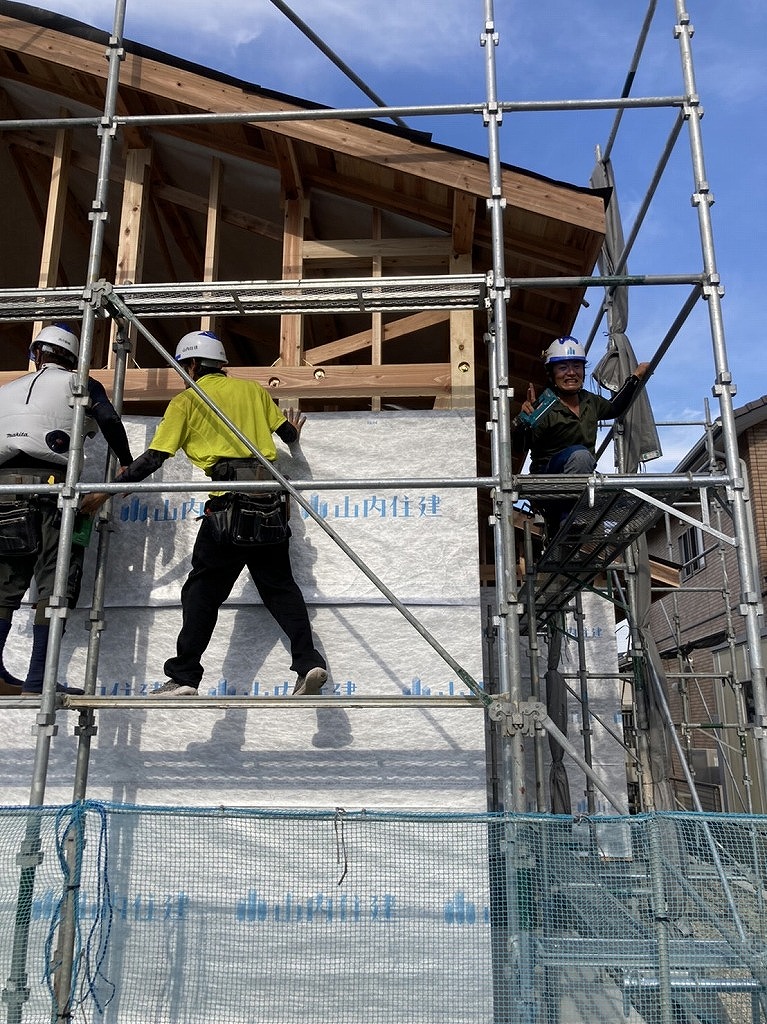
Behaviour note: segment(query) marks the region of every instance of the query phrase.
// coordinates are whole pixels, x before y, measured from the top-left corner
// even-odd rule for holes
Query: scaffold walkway
[[[437,275],[422,277],[357,278],[310,280],[203,282],[121,285],[100,281],[93,288],[77,287],[42,289],[11,289],[0,291],[0,322],[78,318],[85,302],[93,302],[111,311],[111,299],[115,294],[139,316],[166,317],[194,314],[213,316],[246,315],[307,314],[335,312],[393,312],[428,309],[483,309],[486,301],[487,279],[485,274]]]
[[[589,587],[623,552],[656,524],[672,504],[685,496],[685,492],[661,486],[643,492],[632,489],[584,491],[551,540],[545,547],[537,563],[534,581],[534,598],[538,626],[546,623],[556,614],[566,608],[577,592]],[[529,582],[523,586],[521,597],[525,598],[524,587],[530,586]],[[523,630],[528,624],[523,620]]]

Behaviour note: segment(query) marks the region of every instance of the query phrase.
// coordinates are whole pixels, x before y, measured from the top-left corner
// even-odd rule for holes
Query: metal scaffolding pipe
[[[722,292],[716,263],[711,214],[712,197],[706,175],[701,126],[701,113],[693,67],[690,17],[683,0],[675,0],[677,19],[675,30],[678,41],[687,101],[685,107],[687,118],[695,190],[691,199],[697,209],[703,262],[707,283],[704,292],[708,307],[715,372],[714,392],[718,396],[726,468],[732,480],[732,511],[736,537],[740,538],[736,551],[741,583],[741,612],[747,637],[756,717],[754,733],[762,772],[762,785],[767,784],[767,685],[761,647],[761,593],[754,561],[752,540],[755,532],[750,508],[746,505],[733,403],[735,389],[728,363],[721,302]]]
[[[519,651],[519,630],[513,525],[511,425],[506,308],[504,235],[499,130],[500,120],[497,103],[497,77],[495,55],[498,38],[494,26],[493,0],[485,0],[485,28],[481,38],[485,59],[485,80],[488,105],[487,130],[490,175],[488,208],[491,222],[492,251],[491,316],[490,331],[493,338],[492,354],[494,363],[493,397],[495,416],[496,443],[492,450],[497,462],[492,472],[499,477],[500,485],[495,495],[496,579],[499,636],[501,689],[515,699],[521,699],[521,661]],[[520,736],[508,738],[506,756],[509,775],[505,781],[504,810],[517,812],[526,810],[524,753]]]
[[[657,6],[657,0],[650,0],[629,67],[627,73],[621,95],[622,99],[628,97],[634,82],[636,74]],[[609,160],[622,118],[623,109],[619,109],[614,120],[607,142],[604,148],[604,159]]]
[[[288,109],[276,111],[246,111],[219,113],[148,115],[113,115],[107,122],[116,128],[188,125],[203,124],[260,123],[323,120],[355,121],[387,117],[391,119],[417,116],[484,115],[489,107],[484,100],[473,103],[342,108]],[[668,95],[655,97],[587,99],[510,102],[495,100],[494,108],[498,113],[509,112],[517,113],[568,110],[643,109],[684,106],[685,96]],[[58,130],[73,127],[99,127],[105,122],[102,117],[50,118],[8,119],[0,121],[0,130]]]
[[[290,7],[284,0],[269,0],[279,10],[338,68],[371,100],[379,107],[386,107],[385,102],[344,62]],[[394,116],[393,121],[403,128],[408,127],[403,121]]]
[[[624,248],[617,261],[614,272],[620,274],[625,268],[627,261],[645,218],[651,207],[651,204],[682,130],[684,123],[684,116],[680,110],[665,145],[634,221],[624,243]],[[607,310],[607,302],[605,301],[598,312],[591,329],[584,343],[585,350],[589,351],[601,322]],[[608,156],[606,152],[604,155],[598,154],[598,158],[607,162]]]

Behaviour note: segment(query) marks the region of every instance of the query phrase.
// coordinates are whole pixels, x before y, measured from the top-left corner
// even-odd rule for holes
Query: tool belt
[[[209,474],[214,481],[233,481],[237,480],[248,481],[270,480],[271,475],[266,467],[255,457],[249,458],[230,458],[220,460],[211,467]]]
[[[50,471],[45,471],[7,470],[0,468],[0,484],[46,484],[61,483],[65,478],[65,470],[52,467]]]
[[[275,492],[230,492],[224,495],[211,497],[205,505],[205,517],[217,541],[243,547],[253,547],[281,543],[289,537],[287,496],[283,491]],[[210,470],[210,477],[216,481],[228,481],[267,480],[272,474],[255,458],[219,460]]]

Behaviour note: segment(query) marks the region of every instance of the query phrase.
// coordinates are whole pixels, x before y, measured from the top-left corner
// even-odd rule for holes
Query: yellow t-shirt
[[[246,458],[252,454],[193,389],[188,389],[171,400],[150,444],[150,449],[166,452],[172,455],[182,448],[190,461],[206,472],[218,461],[225,458]],[[266,459],[275,461],[277,453],[272,434],[286,420],[268,392],[257,382],[231,378],[219,373],[208,373],[196,382],[200,388],[246,437],[250,440]]]

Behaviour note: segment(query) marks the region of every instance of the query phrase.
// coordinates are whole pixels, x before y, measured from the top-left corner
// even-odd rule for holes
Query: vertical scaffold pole
[[[99,277],[107,215],[107,203],[120,61],[124,58],[121,42],[126,0],[116,0],[113,29],[106,56],[109,64],[103,117],[99,129],[101,142],[95,195],[91,212],[92,226],[81,332],[80,349],[74,392],[74,413],[66,475],[61,497],[62,515],[56,572],[50,605],[51,619],[39,723],[30,804],[36,806],[43,803],[51,736],[49,728],[55,722],[56,690],[61,643],[67,611],[67,578],[70,561],[71,540],[78,501],[76,487],[82,470],[85,415],[88,402],[88,384],[96,310],[91,300],[92,285]]]
[[[733,402],[735,389],[728,363],[722,314],[722,291],[715,258],[711,212],[713,201],[706,175],[701,126],[702,113],[695,81],[691,41],[693,30],[684,0],[675,0],[676,16],[675,34],[678,40],[686,98],[685,115],[687,119],[695,190],[691,200],[697,211],[705,278],[704,297],[707,302],[715,368],[714,395],[718,398],[726,469],[731,481],[731,504],[735,536],[738,540],[736,551],[741,586],[740,613],[743,617],[750,662],[755,710],[754,735],[760,765],[763,791],[767,786],[767,691],[761,645],[760,618],[762,611],[757,570],[748,538],[753,535],[753,524],[745,496],[745,485],[738,451]]]
[[[500,688],[512,702],[522,699],[516,575],[514,554],[511,431],[506,314],[507,287],[505,278],[503,212],[505,202],[503,198],[500,165],[499,130],[502,114],[497,98],[495,54],[498,38],[494,28],[493,0],[484,0],[485,26],[481,41],[484,47],[487,103],[484,114],[488,135],[490,194],[488,201],[492,236],[491,325],[492,345],[489,353],[494,361],[493,388],[496,440],[491,450],[497,463],[492,471],[500,483],[494,496],[495,554],[498,623]],[[524,760],[521,733],[507,738],[509,778],[504,780],[504,807],[506,811],[523,812],[526,808]]]
[[[85,843],[83,816],[74,816],[66,833],[64,849],[71,883],[66,893],[61,907],[56,960],[58,966],[54,988],[57,1006],[57,1020],[70,1020],[72,1012],[71,1000],[72,980],[76,966],[75,957],[78,900],[79,896],[82,854]],[[95,577],[91,606],[89,639],[84,684],[85,694],[95,694],[101,635],[104,627],[104,609],[109,543],[108,517],[105,512],[98,535]],[[86,799],[92,739],[96,732],[94,708],[82,708],[76,730],[78,741],[72,802],[77,803]],[[131,344],[120,327],[114,347],[117,352],[113,390],[113,405],[119,414],[122,410],[126,363]],[[107,457],[105,479],[111,479],[115,460],[111,452]]]
[[[498,104],[495,52],[498,43],[492,0],[484,0],[485,26],[480,40],[485,52],[486,103],[484,118],[488,136],[490,195],[487,202],[491,222],[492,270],[490,282],[489,341],[490,379],[494,437],[491,449],[493,474],[499,482],[493,497],[494,509],[496,593],[498,619],[499,685],[512,703],[522,700],[519,616],[514,545],[511,427],[506,316],[507,288],[505,274],[503,213],[505,202],[502,192],[499,134],[502,112]],[[521,732],[504,735],[502,751],[503,773],[503,808],[507,815],[500,852],[503,864],[503,894],[498,893],[498,905],[502,904],[502,925],[498,931],[500,963],[495,962],[495,1024],[529,1024],[536,1019],[535,981],[532,971],[530,924],[525,908],[524,877],[527,857],[512,815],[526,811],[525,763]]]
[[[67,613],[67,579],[70,561],[71,541],[78,501],[76,487],[82,470],[85,415],[88,402],[88,384],[96,310],[91,301],[90,287],[99,277],[107,215],[107,204],[120,62],[123,58],[122,39],[126,0],[115,0],[113,30],[107,51],[108,70],[103,117],[99,128],[100,150],[96,188],[91,213],[92,225],[80,341],[80,349],[74,389],[74,406],[70,448],[65,479],[60,499],[62,516],[56,570],[50,605],[50,629],[40,709],[37,719],[37,737],[29,805],[35,809],[44,803],[51,739],[56,730],[56,689],[62,637]],[[13,942],[11,973],[5,994],[8,1009],[7,1024],[21,1024],[22,1006],[29,994],[26,984],[26,962],[35,874],[40,860],[40,814],[33,812],[29,815],[20,861],[22,865]],[[71,1019],[70,985],[56,984],[57,997],[53,1020]]]

